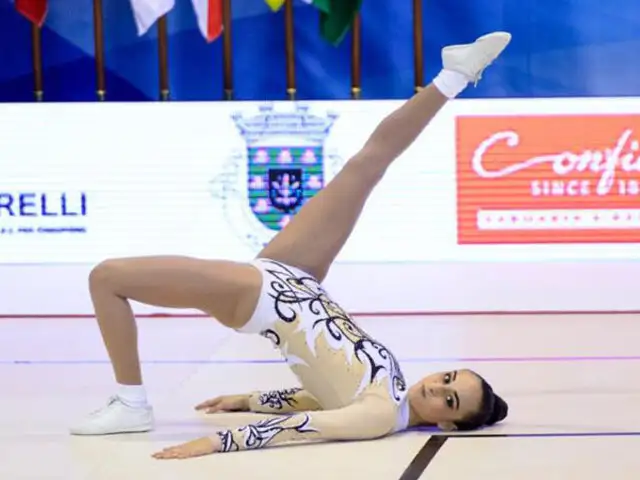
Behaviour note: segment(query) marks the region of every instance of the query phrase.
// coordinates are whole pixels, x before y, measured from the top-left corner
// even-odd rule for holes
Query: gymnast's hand
[[[229,395],[225,396],[222,396],[202,402],[194,408],[198,411],[204,411],[208,414],[222,412],[242,412],[249,411],[249,403],[250,395]]]
[[[204,437],[179,445],[171,447],[168,447],[159,452],[153,454],[152,457],[156,459],[183,459],[197,457],[212,454],[220,451],[222,445],[221,440],[217,435],[213,437]]]

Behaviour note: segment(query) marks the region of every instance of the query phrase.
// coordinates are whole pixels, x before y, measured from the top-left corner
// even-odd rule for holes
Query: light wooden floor
[[[296,385],[292,376],[267,340],[228,332],[206,319],[140,319],[145,378],[157,414],[158,428],[151,434],[89,438],[70,437],[65,429],[74,419],[101,406],[112,390],[110,370],[93,321],[76,319],[0,320],[0,480],[39,479],[89,480],[196,479],[364,479],[397,480],[429,437],[427,433],[410,433],[374,442],[330,444],[269,449],[176,462],[156,462],[148,456],[161,447],[209,433],[216,426],[237,425],[250,418],[243,414],[203,417],[191,410],[196,402],[221,394]],[[639,479],[640,471],[640,316],[577,316],[445,317],[381,318],[359,319],[368,331],[391,348],[400,359],[409,382],[425,373],[457,367],[470,367],[483,374],[510,403],[510,417],[502,426],[481,433],[488,435],[509,434],[524,436],[449,439],[421,478],[454,480],[459,479]]]

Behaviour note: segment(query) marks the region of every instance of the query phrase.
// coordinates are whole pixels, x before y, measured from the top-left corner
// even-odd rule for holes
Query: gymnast
[[[199,309],[237,332],[263,335],[277,346],[302,387],[221,397],[198,404],[197,409],[212,413],[220,411],[251,411],[273,415],[240,428],[224,429],[207,436],[152,454],[157,459],[178,459],[266,447],[293,442],[376,439],[419,425],[436,426],[445,431],[477,429],[501,421],[507,416],[507,404],[478,373],[464,369],[430,375],[408,387],[396,358],[383,344],[370,337],[326,292],[321,285],[339,251],[348,239],[367,200],[392,163],[408,148],[445,104],[475,82],[508,45],[512,35],[496,31],[468,44],[445,47],[441,53],[443,68],[430,84],[381,121],[360,151],[351,158],[327,186],[300,209],[287,226],[270,241],[252,262],[245,263],[174,256],[110,259],[98,264],[89,275],[89,288],[99,328],[115,374],[118,389],[106,405],[70,429],[73,435],[100,435],[151,431],[154,427],[154,416],[143,386],[137,343],[137,327],[129,300],[162,307]]]

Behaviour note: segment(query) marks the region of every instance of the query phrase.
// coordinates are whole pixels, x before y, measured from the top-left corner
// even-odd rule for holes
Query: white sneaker
[[[472,82],[477,83],[480,79],[483,72],[501,53],[511,41],[511,34],[504,32],[495,32],[479,37],[474,43],[459,45],[454,45],[446,47],[442,50],[442,60],[444,69],[455,71],[464,75]]]
[[[151,431],[154,427],[154,420],[153,411],[150,406],[138,407],[132,407],[124,404],[119,397],[113,396],[105,407],[91,414],[83,421],[70,429],[70,433],[74,435],[103,435],[123,433],[135,433]]]

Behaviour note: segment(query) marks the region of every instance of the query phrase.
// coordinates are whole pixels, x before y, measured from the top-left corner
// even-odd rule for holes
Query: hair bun
[[[498,395],[494,393],[494,406],[490,416],[487,422],[487,426],[490,426],[505,419],[508,414],[508,404]]]

